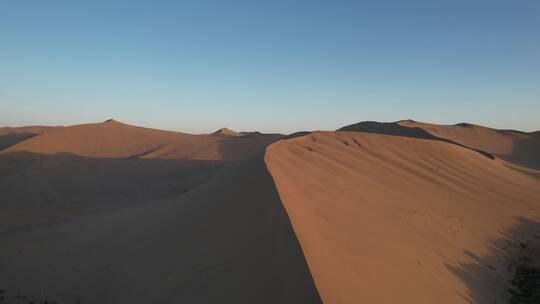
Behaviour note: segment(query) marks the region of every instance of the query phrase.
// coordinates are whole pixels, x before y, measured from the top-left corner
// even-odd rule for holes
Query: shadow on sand
[[[11,133],[0,135],[0,151],[4,149],[6,149],[25,140],[33,137],[37,135],[38,134],[33,133],[29,133],[25,132],[26,133]]]
[[[105,158],[85,157],[67,153],[44,155],[27,152],[14,152],[0,155],[0,192],[2,196],[0,208],[68,208],[96,210],[108,210],[127,207],[176,196],[186,192],[205,182],[229,162],[222,161],[186,159]]]
[[[531,136],[524,139],[518,140],[514,145],[511,155],[507,157],[507,160],[516,164],[526,167],[536,169],[540,169],[540,157],[538,157],[540,154],[540,133],[534,131]]]
[[[447,266],[452,272],[462,280],[469,290],[468,294],[461,296],[469,302],[477,304],[508,303],[516,304],[527,303],[540,303],[540,222],[523,218],[517,218],[517,224],[500,231],[500,238],[488,242],[489,253],[484,256],[477,256],[470,252],[466,251],[467,255],[472,258],[474,262]]]
[[[440,141],[456,145],[475,151],[488,158],[494,161],[495,156],[487,152],[469,147],[448,139],[436,136],[418,127],[406,127],[394,122],[390,123],[385,123],[369,121],[365,121],[338,129],[337,131],[345,131],[360,132],[380,134],[415,138]]]

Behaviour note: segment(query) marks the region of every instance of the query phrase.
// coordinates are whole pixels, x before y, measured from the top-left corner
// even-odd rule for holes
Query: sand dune
[[[280,141],[268,147],[265,159],[304,252],[323,302],[328,303],[501,303],[509,296],[507,290],[509,280],[507,250],[516,246],[516,240],[508,240],[509,248],[493,248],[492,241],[510,238],[500,233],[519,222],[518,217],[535,221],[540,218],[540,180],[510,169],[499,159],[492,160],[472,150],[453,144],[435,140],[354,132],[317,132],[310,135]]]
[[[475,149],[488,152],[515,164],[540,170],[540,137],[537,132],[528,133],[514,130],[502,130],[494,129],[472,124],[464,123],[453,125],[441,125],[425,123],[409,120],[403,120],[391,123],[369,122],[363,122],[347,126],[338,130],[343,131],[354,131],[406,136],[412,137],[425,138],[432,136],[440,139],[442,138]]]
[[[45,299],[62,303],[203,303],[321,303],[301,251],[262,159],[262,154],[257,158],[243,162],[185,196],[170,201],[99,216],[79,222],[58,225],[24,233],[16,232],[0,234],[2,249],[0,256],[0,286],[6,289],[7,299],[12,299],[18,293],[27,297],[26,302]]]
[[[540,251],[540,171],[534,170],[537,134],[495,130],[471,125],[439,126],[406,121],[394,123],[365,122],[343,128],[343,132],[301,132],[285,137],[278,134],[242,133],[221,129],[217,134],[195,135],[137,127],[110,120],[103,123],[71,126],[34,136],[0,152],[0,290],[6,302],[31,303],[45,300],[71,303],[322,303],[506,303],[513,287],[515,297],[531,299],[526,292],[510,283],[530,278],[526,269],[524,279],[512,280],[522,260],[535,261]],[[504,159],[527,164],[528,168],[511,165]]]
[[[257,153],[270,143],[280,138],[282,135],[231,136],[195,135],[138,127],[125,124],[112,120],[103,123],[78,125],[67,127],[30,138],[1,152],[0,157],[0,191],[3,197],[0,201],[0,208],[58,208],[82,211],[108,210],[133,206],[168,198],[187,192],[210,178],[220,169],[232,161],[239,161]]]
[[[113,120],[101,123],[77,125],[64,128],[56,132],[43,134],[24,141],[1,152],[5,154],[16,152],[27,152],[44,155],[51,155],[59,153],[70,153],[78,156],[98,158],[157,158],[180,159],[217,160],[238,160],[246,157],[282,136],[278,135],[270,135],[257,138],[249,137],[241,137],[237,139],[227,136],[194,135],[183,133],[146,128],[129,125]],[[241,148],[234,150],[237,143]]]
[[[228,136],[240,136],[240,133],[237,132],[227,128],[222,128],[212,133],[213,135]]]
[[[29,152],[38,154],[49,155],[60,153],[69,153],[80,156],[89,157],[102,157],[119,158],[134,157],[145,154],[171,142],[184,141],[191,141],[193,145],[197,144],[196,136],[175,132],[151,129],[133,126],[125,124],[112,120],[101,123],[85,124],[66,127],[56,132],[43,134],[20,143],[5,150],[3,153],[22,152]]]
[[[474,148],[490,152],[510,162],[527,167],[540,169],[540,138],[537,132],[530,132],[530,133],[512,130],[502,130],[494,129],[472,124],[462,123],[448,126],[414,122],[409,120],[400,122],[401,125],[412,127],[419,127],[437,136],[444,137]]]
[[[141,156],[141,158],[160,159],[186,159],[209,160],[215,160],[236,161],[244,159],[254,154],[273,142],[283,137],[281,134],[261,134],[259,135],[227,136],[213,136],[199,135],[195,144],[191,141],[184,141],[168,144],[146,154]]]
[[[403,126],[421,128],[435,135],[457,141],[471,147],[491,152],[498,155],[505,155],[512,152],[512,146],[513,142],[522,138],[526,137],[528,133],[510,130],[498,130],[477,125],[465,123],[461,123],[453,125],[440,125],[417,122],[410,120],[403,120],[398,123]]]
[[[51,127],[49,126],[29,126],[25,127],[15,127],[17,128],[9,127],[0,127],[0,150],[2,150],[25,140],[35,136],[43,133],[60,129],[62,127],[56,126]]]
[[[0,192],[2,196],[0,203],[0,208],[58,208],[82,211],[101,211],[122,208],[173,197],[189,191],[210,178],[226,164],[219,161],[187,160],[92,158],[61,154],[52,156],[34,156],[29,160],[22,160],[16,163],[12,162],[16,155],[10,154],[7,159],[0,155],[0,165],[12,164],[19,167],[7,168],[0,175]]]

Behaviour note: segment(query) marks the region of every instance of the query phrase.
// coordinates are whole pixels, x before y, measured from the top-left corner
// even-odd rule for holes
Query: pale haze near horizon
[[[534,131],[540,128],[540,1],[457,1],[441,3],[426,1],[340,2],[339,4],[319,1],[277,2],[251,2],[185,1],[180,4],[173,1],[122,2],[98,1],[79,3],[70,1],[0,1],[0,126],[65,125],[103,121],[110,118],[132,124],[195,133],[208,133],[222,127],[238,130],[288,133],[304,130],[333,130],[345,125],[365,120],[392,121],[409,118],[421,121],[446,124],[469,122],[496,128]]]

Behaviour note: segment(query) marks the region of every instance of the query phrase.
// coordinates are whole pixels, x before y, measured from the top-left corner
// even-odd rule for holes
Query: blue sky
[[[540,129],[540,0],[398,1],[175,1],[56,1],[0,0],[0,125],[61,124],[96,122],[111,118],[138,125],[198,133],[208,132],[224,126],[239,130],[259,130],[267,132],[288,132],[319,129],[332,130],[347,124],[364,120],[392,121],[406,118],[437,123],[471,122],[499,128],[512,128],[530,131]]]

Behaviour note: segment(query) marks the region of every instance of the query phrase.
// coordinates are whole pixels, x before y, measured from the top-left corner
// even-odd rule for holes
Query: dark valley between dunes
[[[540,303],[540,133],[494,129],[472,124],[441,125],[405,120],[394,122],[360,122],[332,131],[299,132],[291,135],[244,132],[223,128],[211,134],[191,134],[133,126],[111,119],[104,122],[69,126],[0,127],[0,303],[331,303]]]

